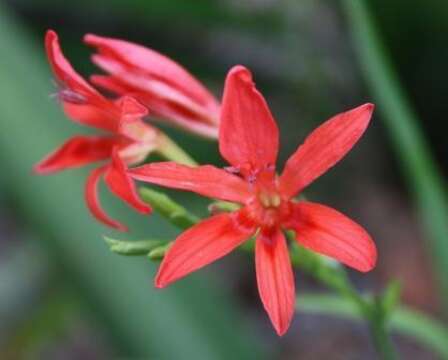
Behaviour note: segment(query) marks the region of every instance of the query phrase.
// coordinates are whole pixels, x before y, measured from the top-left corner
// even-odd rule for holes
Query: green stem
[[[147,202],[149,204],[172,224],[181,229],[186,229],[192,226],[200,220],[195,216],[190,214],[189,211],[165,194],[146,187],[140,187],[139,190],[140,195],[143,201]]]
[[[343,0],[344,9],[351,31],[363,73],[377,103],[378,109],[382,114],[382,118],[388,131],[404,171],[405,179],[411,188],[414,200],[427,233],[433,256],[439,283],[441,287],[443,296],[448,300],[448,277],[443,275],[448,272],[448,249],[446,245],[446,235],[448,231],[448,204],[446,188],[443,178],[432,155],[420,125],[423,122],[418,119],[402,87],[379,35],[379,31],[370,13],[367,0]]]
[[[367,317],[369,325],[370,332],[372,336],[373,342],[378,353],[381,358],[385,360],[393,360],[398,359],[393,345],[386,327],[386,323],[387,319],[385,318],[384,314],[376,310],[380,308],[379,306],[377,307],[373,307],[370,316]]]
[[[370,329],[373,341],[376,349],[381,358],[385,360],[392,360],[397,359],[397,355],[393,346],[390,338],[383,323],[384,322],[371,321],[370,325]]]
[[[328,287],[334,290],[344,297],[350,300],[357,307],[358,311],[368,323],[376,350],[383,360],[392,360],[397,358],[391,341],[385,325],[387,312],[383,311],[383,305],[375,299],[371,301],[360,294],[353,286],[349,280],[346,273],[342,267],[335,264],[331,265],[325,262],[324,258],[301,247],[298,247],[294,241],[291,241],[292,245],[291,254],[291,260],[294,266],[303,270],[313,276]],[[288,238],[294,237],[292,233],[287,233]]]
[[[448,347],[443,340],[448,332],[442,325],[411,309],[395,308],[399,295],[399,289],[393,281],[381,298],[374,298],[361,295],[352,284],[342,266],[338,263],[298,246],[295,241],[291,241],[291,248],[290,255],[293,266],[313,276],[321,283],[338,293],[341,297],[336,303],[336,313],[357,318],[363,318],[368,322],[376,349],[383,359],[397,359],[396,354],[388,333],[388,324],[400,332],[410,336],[440,353],[448,354]],[[184,207],[173,200],[166,195],[151,189],[141,187],[139,190],[143,200],[149,202],[164,217],[175,226],[183,230],[196,224],[200,219],[190,214]],[[327,312],[332,313],[332,304],[324,298],[314,304],[305,300],[305,309],[313,310],[317,307],[323,313]],[[146,252],[151,251],[149,258],[153,260],[160,260],[172,241],[156,248],[148,247]],[[252,254],[254,250],[254,240],[250,239],[238,249]],[[219,204],[221,210],[230,209],[227,204]],[[291,231],[286,233],[287,237],[291,240],[294,235]],[[420,321],[425,330],[420,331],[419,326]],[[319,303],[326,304],[319,307]],[[413,328],[407,325],[412,324]]]
[[[323,257],[304,248],[297,245],[295,241],[291,241],[291,261],[294,266],[315,277],[318,281],[337,292],[342,296],[353,302],[357,307],[359,311],[364,317],[368,317],[370,305],[366,299],[360,295],[350,282],[344,269],[340,264],[326,261]],[[293,234],[291,233],[287,233],[288,238],[292,240]]]
[[[170,138],[166,135],[160,131],[158,139],[158,146],[154,151],[163,157],[169,160],[177,162],[181,164],[192,166],[197,166],[197,162],[186,152]]]
[[[421,344],[426,346],[431,349],[442,358],[448,358],[448,329],[430,317],[416,310],[400,305],[391,312],[387,325],[393,331],[408,336]],[[302,312],[332,316],[341,317],[355,321],[364,319],[351,300],[335,295],[306,293],[301,295],[297,302],[297,311]]]

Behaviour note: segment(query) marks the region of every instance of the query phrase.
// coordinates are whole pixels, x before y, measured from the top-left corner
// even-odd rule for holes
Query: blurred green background
[[[244,64],[252,70],[259,89],[265,94],[282,132],[281,161],[285,160],[310,130],[334,114],[369,101],[377,104],[377,111],[367,134],[347,158],[308,190],[307,197],[342,210],[365,226],[374,237],[380,252],[378,268],[366,275],[349,273],[360,290],[380,291],[390,278],[402,281],[404,302],[444,319],[448,305],[448,267],[446,182],[448,150],[445,134],[448,86],[448,3],[437,0],[418,1],[232,0],[222,1],[146,0],[110,1],[0,0],[0,359],[94,359],[127,358],[173,359],[376,359],[366,326],[339,319],[299,313],[285,338],[277,338],[258,299],[252,260],[237,253],[163,291],[154,291],[152,281],[157,265],[141,258],[127,258],[109,253],[101,235],[120,236],[95,223],[85,208],[82,194],[87,169],[69,171],[46,178],[31,175],[32,165],[72,134],[87,131],[66,119],[57,104],[49,95],[55,91],[43,48],[43,36],[48,27],[58,31],[65,54],[84,76],[97,71],[89,61],[90,50],[80,42],[86,32],[126,39],[154,48],[183,64],[220,98],[225,74],[233,64]],[[135,214],[105,191],[101,195],[107,210],[130,225],[132,232],[122,238],[173,237],[178,232],[157,215],[148,218]],[[191,151],[196,160],[221,164],[216,145],[167,128],[172,137]],[[394,341],[405,359],[434,359],[436,355],[406,338],[394,334]],[[297,272],[298,306],[301,292],[323,290],[311,278]],[[204,201],[195,197],[173,194],[197,214],[205,214]]]

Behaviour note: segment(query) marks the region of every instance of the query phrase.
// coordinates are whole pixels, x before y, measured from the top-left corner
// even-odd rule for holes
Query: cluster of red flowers
[[[121,96],[114,101],[104,97],[75,72],[61,53],[56,34],[49,30],[46,39],[47,53],[60,86],[59,97],[68,116],[83,124],[110,132],[107,136],[76,136],[36,166],[37,172],[46,173],[109,159],[108,163],[94,170],[88,178],[86,190],[87,203],[95,216],[104,223],[122,229],[123,225],[107,217],[98,204],[95,187],[101,174],[112,192],[140,212],[150,212],[149,208],[138,198],[132,178],[166,187],[191,191],[207,197],[233,202],[240,205],[239,210],[217,214],[202,221],[180,235],[165,255],[156,278],[156,287],[163,287],[222,257],[252,237],[256,237],[255,258],[258,289],[264,306],[278,334],[283,335],[288,328],[294,311],[295,293],[294,278],[284,232],[291,229],[295,234],[295,240],[302,246],[363,272],[369,271],[375,266],[377,253],[374,243],[363,228],[336,210],[317,203],[295,200],[298,194],[347,154],[367,128],[374,108],[372,104],[366,104],[333,117],[312,132],[287,161],[279,176],[275,167],[279,145],[279,131],[265,100],[253,83],[251,73],[242,66],[232,67],[227,76],[221,105],[204,87],[179,65],[154,51],[120,40],[87,35],[85,41],[99,50],[92,60],[110,75],[91,77],[93,83]],[[148,113],[165,119],[187,130],[210,137],[218,136],[220,154],[231,165],[223,170],[210,165],[192,167],[172,162],[156,162],[133,168],[126,168],[140,163],[156,148],[159,131],[142,120]]]

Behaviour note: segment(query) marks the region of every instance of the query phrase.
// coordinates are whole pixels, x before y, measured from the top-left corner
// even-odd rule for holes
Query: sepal
[[[153,249],[157,248],[166,243],[166,241],[153,239],[147,240],[131,241],[114,239],[103,235],[103,237],[110,250],[111,251],[117,254],[129,256],[133,256],[146,255],[150,253]]]

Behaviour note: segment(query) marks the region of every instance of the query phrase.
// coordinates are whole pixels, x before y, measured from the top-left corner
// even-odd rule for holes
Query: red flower
[[[100,75],[92,76],[91,80],[95,84],[118,94],[130,94],[149,108],[151,113],[187,130],[204,136],[216,138],[218,133],[219,104],[215,97],[197,80],[181,66],[165,56],[145,47],[118,39],[106,38],[90,34],[85,36],[85,42],[98,49],[98,54],[93,55],[92,59],[95,64],[110,74],[109,76]]]
[[[143,123],[141,118],[147,114],[147,109],[131,97],[125,96],[115,101],[111,101],[103,96],[90,85],[74,70],[61,51],[57,35],[54,31],[49,30],[46,35],[45,42],[48,58],[60,88],[58,95],[66,114],[75,121],[81,124],[97,128],[108,133],[100,136],[75,136],[66,141],[62,146],[35,165],[34,170],[40,174],[47,174],[63,170],[82,166],[98,161],[109,160],[108,163],[92,171],[87,180],[85,196],[87,204],[93,215],[100,221],[119,230],[125,231],[126,227],[117,221],[110,218],[101,208],[98,200],[97,191],[98,182],[103,175],[106,184],[113,193],[141,213],[148,213],[152,210],[138,198],[134,183],[127,173],[127,165],[141,162],[157,145],[157,130]]]
[[[338,162],[355,144],[368,126],[374,106],[366,104],[344,113],[335,116],[315,130],[288,160],[281,175],[277,176],[275,170],[279,141],[279,134],[277,126],[262,95],[256,90],[249,71],[241,66],[236,66],[229,73],[226,80],[222,107],[219,144],[220,153],[232,165],[228,172],[209,165],[192,168],[171,162],[154,163],[129,170],[132,178],[168,187],[192,191],[205,196],[238,203],[243,206],[238,211],[216,215],[197,224],[179,236],[166,254],[156,278],[156,286],[160,288],[224,256],[252,236],[256,235],[255,259],[258,288],[263,303],[278,334],[283,335],[288,328],[294,311],[295,295],[293,275],[285,237],[282,231],[286,229],[294,230],[297,242],[307,248],[335,259],[362,272],[370,271],[375,265],[377,255],[374,243],[364,229],[342,214],[326,206],[306,201],[297,201],[293,198],[318,177]]]

